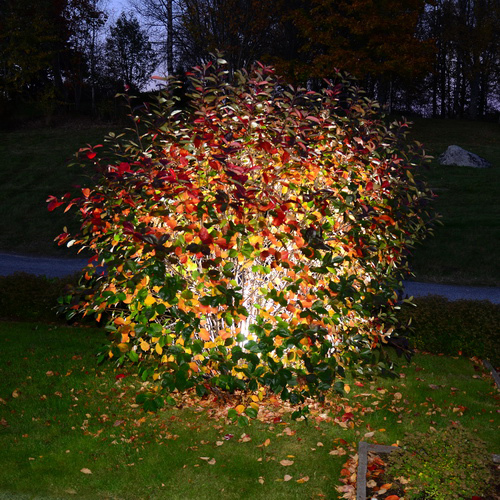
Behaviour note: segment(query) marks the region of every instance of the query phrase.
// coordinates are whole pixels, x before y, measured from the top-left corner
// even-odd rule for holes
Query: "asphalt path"
[[[66,276],[79,272],[87,263],[87,259],[77,258],[38,257],[15,254],[0,253],[0,276],[6,276],[21,272],[36,275],[44,275],[49,278]],[[470,300],[487,300],[496,304],[500,304],[500,287],[482,287],[449,285],[404,281],[404,295],[419,297],[430,295],[442,296],[451,300],[465,299]]]

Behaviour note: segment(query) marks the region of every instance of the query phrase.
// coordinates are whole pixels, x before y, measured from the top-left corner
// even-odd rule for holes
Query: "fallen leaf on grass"
[[[258,481],[260,484],[264,484],[264,479],[263,477],[259,477]]]
[[[13,399],[14,398],[18,398],[20,394],[20,391],[17,389],[15,389],[12,394]]]
[[[79,471],[85,474],[92,474],[92,471],[90,469],[86,468],[83,468]]]
[[[309,481],[309,476],[305,476],[301,478],[296,481],[297,483],[302,484]]]
[[[222,441],[216,441],[216,445],[219,446],[221,446],[225,443]]]
[[[367,482],[366,485],[369,488],[374,488],[377,484],[377,482],[373,480],[371,480]]]
[[[289,475],[285,475],[283,479],[284,482],[287,482],[291,480],[292,478],[293,477]]]
[[[386,497],[386,500],[398,500],[401,498],[397,495],[390,495]]]
[[[215,458],[211,458],[213,459],[210,459],[207,463],[211,465],[214,465],[216,462]]]
[[[294,461],[290,460],[283,459],[285,460],[281,460],[280,463],[283,466],[290,466],[294,464]]]
[[[340,447],[338,447],[335,449],[330,451],[329,454],[330,455],[335,455],[342,456],[347,454],[347,452],[344,448]]]

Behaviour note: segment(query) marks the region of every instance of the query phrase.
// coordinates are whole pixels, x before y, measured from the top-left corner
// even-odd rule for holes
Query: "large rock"
[[[439,161],[441,165],[448,165],[463,166],[479,168],[487,168],[492,166],[492,164],[479,156],[464,149],[456,145],[451,145],[443,154],[439,156]]]

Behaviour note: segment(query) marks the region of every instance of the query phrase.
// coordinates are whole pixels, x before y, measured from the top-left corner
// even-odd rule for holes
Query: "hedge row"
[[[407,334],[413,347],[425,351],[450,355],[476,356],[482,359],[487,359],[496,367],[500,366],[500,354],[498,347],[500,328],[500,305],[485,301],[460,300],[456,301],[451,301],[439,296],[431,296],[414,300],[416,306],[404,305],[399,313],[400,320],[404,325],[411,320],[411,324]]]

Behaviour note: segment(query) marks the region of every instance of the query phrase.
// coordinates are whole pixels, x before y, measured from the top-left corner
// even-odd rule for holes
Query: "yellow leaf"
[[[198,373],[199,369],[198,365],[194,362],[190,362],[189,365],[191,370]]]
[[[239,414],[243,413],[243,412],[245,409],[244,405],[237,405],[235,409]]]
[[[151,295],[148,295],[145,300],[144,303],[146,306],[150,306],[156,303],[156,299]]]
[[[254,395],[251,396],[252,401],[256,402],[256,404],[259,400],[258,396]]]
[[[149,343],[143,340],[142,339],[140,346],[143,351],[147,351],[151,348],[150,347]]]
[[[154,373],[153,376],[153,380],[155,380],[155,381],[160,378],[160,374],[158,373]]]
[[[349,385],[348,384],[344,384],[344,391],[348,394],[350,393],[351,389]]]
[[[121,343],[117,345],[117,346],[121,352],[125,352],[128,351],[128,345],[125,343]]]
[[[309,481],[309,476],[305,476],[301,478],[296,481],[297,483],[302,484]]]
[[[163,351],[163,348],[158,344],[156,344],[155,349],[156,353],[160,355],[162,355]]]

